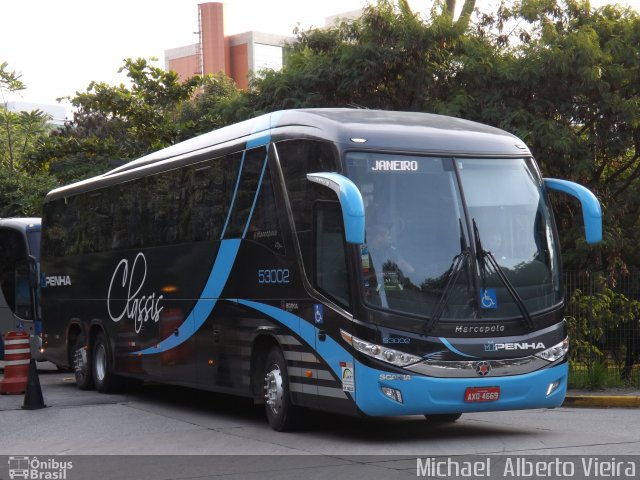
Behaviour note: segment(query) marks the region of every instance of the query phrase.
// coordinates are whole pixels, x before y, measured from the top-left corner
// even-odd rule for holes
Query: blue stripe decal
[[[338,377],[341,378],[341,372],[340,361],[346,361],[351,362],[353,358],[351,353],[348,352],[334,340],[327,336],[325,341],[321,342],[316,342],[318,329],[310,323],[303,319],[286,311],[270,305],[247,300],[237,299],[236,302],[240,304],[261,312],[272,318],[299,335],[310,347],[324,359]]]
[[[241,243],[241,239],[230,239],[222,241],[212,270],[203,291],[191,312],[178,329],[178,335],[171,335],[162,341],[155,347],[150,347],[138,352],[132,354],[157,354],[179,346],[193,336],[198,329],[203,325],[213,310],[225,286],[234,263]]]
[[[226,220],[220,238],[222,240],[226,231],[233,209],[238,189],[242,174],[244,162],[246,154],[246,149],[243,153],[240,165],[238,172],[233,194],[231,202],[229,208]]]
[[[269,130],[257,133],[251,136],[247,141],[246,146],[247,150],[255,148],[262,146],[266,146],[269,143],[271,138]]]
[[[243,240],[244,239],[250,224],[251,220],[257,201],[261,188],[268,160],[268,156],[265,156],[261,173],[257,186],[252,206],[247,219],[245,227],[242,236]]]
[[[171,335],[163,340],[157,345],[130,354],[157,354],[179,346],[192,337],[210,316],[226,284],[238,253],[242,239],[223,239],[230,220],[242,175],[243,167],[247,150],[261,146],[266,146],[271,140],[270,130],[272,120],[276,121],[277,115],[267,114],[255,119],[255,123],[252,129],[252,133],[246,143],[246,147],[243,153],[230,206],[221,236],[221,243],[213,267],[206,284],[196,304],[190,313],[178,329],[178,335]],[[261,184],[267,162],[267,154],[260,179]],[[248,225],[257,197],[257,192],[247,224]],[[248,229],[245,225],[245,234]]]
[[[478,358],[478,357],[466,354],[462,352],[457,349],[446,339],[442,337],[439,337],[439,340],[451,351],[459,355],[470,358]]]
[[[248,140],[246,146],[247,150],[256,147],[266,145],[270,142],[270,136],[271,120],[272,114],[266,114],[254,119],[254,124],[252,128],[252,135]]]

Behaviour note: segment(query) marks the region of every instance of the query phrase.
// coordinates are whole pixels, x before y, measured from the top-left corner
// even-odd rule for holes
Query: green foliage
[[[582,366],[588,371],[587,383],[591,382],[591,387],[595,386],[602,378],[601,366],[614,361],[622,376],[630,377],[630,371],[633,366],[633,360],[626,355],[626,349],[634,343],[640,317],[640,301],[630,299],[606,286],[605,278],[600,280],[602,286],[597,293],[586,295],[579,289],[575,290],[569,302],[570,310],[576,313],[572,316],[567,317],[568,332],[570,340],[570,354],[569,358],[572,368],[577,371]]]
[[[28,158],[38,147],[50,129],[47,125],[49,117],[40,110],[29,112],[12,112],[8,110],[5,98],[5,93],[20,91],[27,88],[20,79],[20,75],[14,71],[8,71],[8,62],[3,62],[0,66],[0,95],[4,103],[0,106],[0,217],[17,216],[39,216],[43,198],[48,191],[57,186],[57,181],[45,173],[37,172],[29,175],[28,168]]]
[[[451,75],[455,51],[465,32],[465,24],[453,23],[450,15],[441,12],[426,23],[410,10],[405,2],[398,3],[382,0],[375,6],[366,8],[361,18],[351,22],[343,22],[332,28],[298,32],[297,43],[292,46],[287,63],[281,72],[268,72],[253,81],[253,104],[256,111],[306,107],[333,107],[358,106],[373,108],[420,111],[432,109],[431,99],[440,98]],[[476,2],[467,1],[471,6]]]
[[[6,106],[0,104],[0,122],[3,126],[0,129],[0,165],[12,168],[23,168],[32,152],[38,147],[38,142],[40,142],[51,129],[47,124],[49,116],[40,110],[36,110],[29,112],[12,112],[7,110]]]
[[[3,62],[0,66],[0,96],[3,102],[0,106],[0,167],[5,166],[11,170],[23,167],[25,160],[34,149],[37,143],[48,131],[47,122],[49,118],[44,112],[37,110],[30,112],[12,112],[8,110],[4,94],[24,90],[26,87],[20,79],[21,75],[13,71],[9,72],[7,62]]]
[[[530,145],[546,176],[572,179],[591,188],[601,200],[605,214],[604,244],[598,249],[585,244],[581,210],[573,199],[554,196],[562,237],[565,264],[572,269],[591,267],[613,271],[624,271],[628,265],[640,265],[640,254],[634,245],[639,232],[640,200],[634,193],[640,181],[640,87],[640,57],[636,54],[640,38],[640,19],[634,11],[612,6],[594,10],[580,0],[526,0],[504,3],[497,12],[476,15],[454,23],[444,4],[438,4],[427,21],[412,12],[405,2],[384,0],[366,9],[362,18],[327,29],[298,32],[298,41],[292,48],[282,72],[268,72],[252,80],[252,91],[239,99],[245,109],[256,114],[284,108],[361,106],[369,108],[426,111],[458,116],[501,127],[523,138]],[[465,2],[464,9],[468,13],[476,2]]]
[[[626,386],[625,382],[613,371],[606,362],[596,361],[591,364],[578,367],[571,367],[569,374],[569,388],[593,390],[601,390],[607,388],[613,388]]]
[[[77,110],[72,121],[62,129],[52,133],[43,143],[36,154],[31,157],[32,170],[48,170],[62,182],[66,183],[102,173],[119,162],[130,160],[172,144],[183,139],[187,125],[180,121],[180,106],[189,100],[200,83],[200,77],[193,77],[180,84],[176,72],[167,72],[158,67],[153,66],[145,59],[126,59],[120,72],[124,71],[132,86],[119,85],[113,86],[99,82],[91,82],[85,92],[79,92],[70,101]]]
[[[493,56],[476,55],[474,60],[467,60],[459,78],[459,89],[465,93],[463,104],[448,108],[465,117],[502,127],[521,137],[529,144],[547,176],[572,179],[589,187],[599,196],[605,211],[605,241],[600,249],[589,248],[582,239],[582,222],[580,210],[574,202],[558,198],[556,204],[561,227],[566,264],[573,268],[593,267],[614,270],[624,270],[627,264],[638,265],[640,258],[633,244],[640,204],[635,193],[640,175],[640,124],[640,85],[637,81],[640,65],[636,47],[640,39],[640,17],[634,11],[611,6],[592,11],[584,1],[527,0],[512,3],[509,9],[503,7],[496,16],[483,18],[483,36],[493,39]],[[488,82],[480,59],[493,59]],[[512,29],[511,36],[503,34],[507,28]]]
[[[237,111],[242,98],[241,92],[230,78],[221,74],[203,76],[197,95],[191,101],[182,103],[179,119],[184,128],[180,133],[181,138],[189,138],[225,126],[233,121],[234,116],[241,120],[243,114],[248,116],[251,112],[243,111]]]
[[[40,172],[34,174],[30,174],[20,169],[12,169],[3,165],[0,169],[0,217],[25,216],[40,216],[41,212],[42,202],[47,192],[58,186],[56,179],[46,173]]]

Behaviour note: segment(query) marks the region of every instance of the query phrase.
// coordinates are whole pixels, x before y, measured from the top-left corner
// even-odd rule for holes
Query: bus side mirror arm
[[[364,204],[362,196],[356,185],[348,178],[338,173],[320,172],[307,174],[307,179],[312,182],[317,183],[331,189],[337,194],[341,207],[345,231],[345,235],[347,243],[356,244],[363,244],[365,240],[365,221]]]
[[[588,244],[595,244],[602,241],[602,212],[600,204],[597,198],[590,190],[583,186],[576,183],[565,180],[549,178],[545,178],[544,183],[547,189],[562,192],[570,195],[576,198],[581,202],[585,229],[585,237]]]

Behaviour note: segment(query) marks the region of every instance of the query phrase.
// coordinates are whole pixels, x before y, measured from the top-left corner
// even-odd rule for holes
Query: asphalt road
[[[480,455],[588,455],[605,457],[640,454],[640,409],[603,409],[573,408],[473,414],[465,414],[456,424],[433,426],[420,416],[397,418],[356,418],[309,412],[305,429],[294,433],[276,433],[267,425],[262,407],[253,405],[250,400],[176,387],[150,384],[125,394],[105,394],[77,390],[71,374],[58,372],[41,365],[40,380],[47,408],[29,411],[22,409],[23,396],[0,396],[0,456],[37,456],[69,455],[80,463],[66,478],[249,478],[332,478],[401,478],[416,477],[416,458]],[[0,458],[0,479],[8,477]],[[203,457],[166,457],[171,455],[199,455]],[[128,455],[110,458],[103,455]],[[84,468],[94,469],[84,474]]]

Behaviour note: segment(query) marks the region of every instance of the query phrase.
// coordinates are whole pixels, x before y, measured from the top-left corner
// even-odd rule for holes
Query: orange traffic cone
[[[29,334],[25,332],[8,332],[5,337],[5,359],[4,378],[0,383],[0,394],[19,394],[24,393],[26,389],[29,366],[31,355],[29,341]]]

